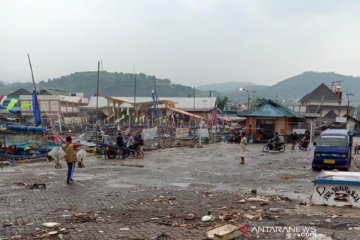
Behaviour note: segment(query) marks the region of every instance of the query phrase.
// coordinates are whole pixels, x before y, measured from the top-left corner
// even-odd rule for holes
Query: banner
[[[209,136],[209,132],[207,128],[201,128],[203,129],[198,129],[197,132],[197,136],[203,138],[208,138]]]
[[[157,138],[157,127],[153,127],[155,128],[143,129],[142,133],[143,131],[143,139],[146,140],[152,140]]]
[[[189,128],[177,128],[176,131],[176,138],[179,139],[187,139],[189,134]]]
[[[3,105],[4,101],[6,100],[7,96],[0,96],[0,105]]]
[[[37,126],[41,125],[41,120],[40,109],[38,103],[37,95],[35,90],[33,90],[32,97],[32,106],[34,118],[35,125]]]
[[[22,110],[29,109],[31,107],[31,103],[29,102],[21,102],[21,108]]]
[[[18,102],[20,100],[16,99],[11,99],[11,100],[8,105],[7,108],[7,110],[12,110]]]

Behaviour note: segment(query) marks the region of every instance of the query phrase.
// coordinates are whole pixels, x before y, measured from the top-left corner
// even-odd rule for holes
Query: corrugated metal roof
[[[249,110],[249,111],[242,113],[239,114],[239,116],[246,117],[289,117],[300,118],[300,116],[296,113],[288,108],[280,104],[276,103],[269,99],[267,102],[263,103],[256,107]]]
[[[307,94],[302,98],[298,101],[300,102],[312,100],[321,101],[321,100],[326,101],[338,101],[338,97],[332,92],[332,90],[323,83],[320,85],[315,89],[311,92]]]
[[[201,111],[210,111],[216,107],[216,97],[196,97],[194,106],[194,98],[188,97],[160,97],[158,101],[166,101],[166,100],[170,101],[175,102],[175,107],[182,110],[187,111]],[[89,105],[80,107],[84,109],[95,108],[96,106],[96,96],[92,96],[89,101]],[[136,97],[136,101],[138,104],[143,103],[151,102],[154,100],[150,97]],[[98,104],[99,108],[107,106],[107,98],[105,97],[99,96],[98,100]],[[132,103],[134,102],[134,97],[109,97],[115,99],[120,99],[125,100]],[[130,104],[124,103],[121,107],[132,107]]]

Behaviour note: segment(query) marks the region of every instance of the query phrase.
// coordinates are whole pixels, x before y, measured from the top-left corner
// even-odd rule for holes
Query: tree
[[[252,101],[251,106],[251,108],[256,107],[261,104],[268,101],[266,98],[256,98],[255,101]]]
[[[217,97],[216,102],[218,108],[222,111],[224,111],[227,103],[228,103],[229,100],[227,96],[223,96],[225,97]]]

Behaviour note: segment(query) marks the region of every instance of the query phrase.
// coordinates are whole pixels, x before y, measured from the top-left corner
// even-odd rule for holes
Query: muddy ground
[[[202,148],[171,148],[145,152],[145,159],[130,158],[126,159],[106,160],[102,157],[89,156],[85,161],[85,168],[81,169],[77,168],[74,175],[75,184],[69,185],[65,184],[66,167],[63,161],[63,169],[54,169],[52,162],[41,162],[0,168],[0,239],[182,239],[206,239],[205,230],[220,224],[231,223],[239,227],[248,223],[250,228],[257,226],[269,227],[280,226],[284,227],[297,226],[313,227],[317,234],[321,234],[337,239],[360,239],[360,209],[355,209],[312,206],[305,205],[313,189],[313,180],[318,173],[311,170],[312,149],[305,151],[291,151],[288,145],[285,153],[263,153],[261,144],[247,145],[246,165],[241,165],[238,156],[239,148],[238,144],[219,143],[206,145]],[[265,233],[249,232],[248,239],[305,239],[306,234]],[[202,223],[201,218],[210,212],[216,219]],[[41,226],[47,222],[55,222],[61,224],[52,228]],[[352,171],[359,171],[353,167]]]

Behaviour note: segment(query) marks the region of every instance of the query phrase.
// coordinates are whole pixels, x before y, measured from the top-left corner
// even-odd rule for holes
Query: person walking
[[[294,131],[290,136],[291,141],[292,145],[291,150],[295,150],[295,147],[298,140],[298,136],[296,132]]]
[[[241,136],[240,143],[240,164],[244,164],[245,162],[245,151],[247,143],[247,139],[244,131]]]
[[[67,136],[66,139],[66,143],[62,145],[62,147],[66,155],[65,156],[65,160],[67,163],[68,168],[67,177],[67,184],[72,184],[73,182],[72,176],[75,169],[75,165],[77,161],[77,158],[75,150],[73,145],[71,136]]]

